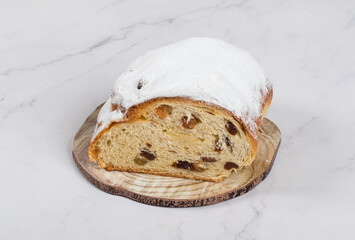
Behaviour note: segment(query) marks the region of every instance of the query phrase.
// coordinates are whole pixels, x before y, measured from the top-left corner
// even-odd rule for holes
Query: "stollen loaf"
[[[90,161],[96,162],[100,167],[110,171],[115,170],[185,178],[218,182],[229,176],[233,172],[252,163],[256,155],[258,130],[274,95],[272,85],[261,67],[249,53],[221,40],[209,38],[190,38],[185,40],[150,51],[135,60],[117,80],[109,98],[101,108],[89,149]]]

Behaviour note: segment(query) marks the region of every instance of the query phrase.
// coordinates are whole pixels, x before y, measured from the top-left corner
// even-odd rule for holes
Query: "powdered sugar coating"
[[[112,90],[113,94],[101,110],[98,119],[99,124],[95,130],[94,136],[103,129],[112,121],[120,121],[124,116],[119,110],[111,111],[110,105],[111,101],[122,106],[127,109],[134,105],[159,97],[188,97],[196,100],[200,100],[218,105],[231,111],[246,124],[255,139],[257,135],[257,126],[255,122],[261,115],[262,107],[261,102],[262,94],[266,95],[271,87],[271,83],[267,78],[262,68],[249,53],[223,41],[210,38],[191,38],[150,51],[137,59],[129,66],[128,70],[118,78]]]

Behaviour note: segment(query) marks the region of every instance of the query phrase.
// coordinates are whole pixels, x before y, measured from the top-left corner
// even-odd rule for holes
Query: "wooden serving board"
[[[75,136],[73,142],[73,157],[78,167],[84,176],[98,188],[108,193],[123,196],[142,203],[158,206],[169,207],[193,207],[209,205],[224,201],[245,194],[259,184],[262,180],[266,178],[272,167],[281,139],[281,135],[277,126],[271,121],[265,118],[259,131],[258,140],[258,150],[256,158],[251,166],[245,167],[241,169],[236,173],[231,174],[229,177],[218,183],[203,181],[151,175],[147,174],[122,172],[118,171],[108,171],[97,166],[96,163],[89,162],[88,153],[89,144],[92,137],[98,113],[102,106],[101,104],[85,121]]]

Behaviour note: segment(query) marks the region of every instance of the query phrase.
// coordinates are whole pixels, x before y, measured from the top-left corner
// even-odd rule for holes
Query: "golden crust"
[[[257,150],[257,139],[252,136],[251,131],[243,121],[230,111],[220,106],[202,101],[194,100],[190,98],[184,97],[161,97],[157,98],[154,98],[137,105],[135,105],[128,109],[122,121],[118,122],[111,122],[101,131],[100,131],[92,141],[89,147],[89,155],[90,161],[98,161],[98,165],[103,168],[109,171],[114,170],[126,171],[131,172],[136,172],[159,175],[170,176],[172,177],[195,178],[197,177],[185,172],[180,174],[176,172],[174,176],[169,173],[170,172],[156,174],[158,173],[149,171],[133,169],[121,169],[117,167],[108,166],[99,159],[98,159],[95,151],[95,146],[97,141],[104,132],[109,131],[111,127],[117,124],[133,122],[138,118],[144,113],[145,109],[152,105],[155,105],[159,103],[183,103],[195,105],[202,107],[211,108],[220,114],[224,115],[228,117],[233,117],[242,126],[244,131],[248,136],[248,140],[252,147],[252,152],[251,157],[247,164],[251,164],[255,158]],[[258,130],[259,128],[263,117],[266,113],[269,106],[270,106],[273,95],[272,86],[268,90],[268,94],[262,96],[262,113],[260,117],[256,121]],[[224,179],[226,176],[222,175],[217,178],[213,180],[218,182]],[[211,180],[209,179],[199,178],[199,180]]]

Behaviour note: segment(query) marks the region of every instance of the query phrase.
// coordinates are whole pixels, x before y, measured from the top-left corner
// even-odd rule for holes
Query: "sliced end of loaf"
[[[242,123],[228,111],[219,107],[206,104],[202,102],[185,99],[160,98],[135,106],[127,112],[126,117],[123,121],[110,124],[107,128],[97,135],[90,145],[89,154],[91,161],[96,161],[100,167],[110,170],[115,170],[144,173],[203,180],[218,182],[240,168],[251,163],[256,153],[256,140],[252,138]]]

